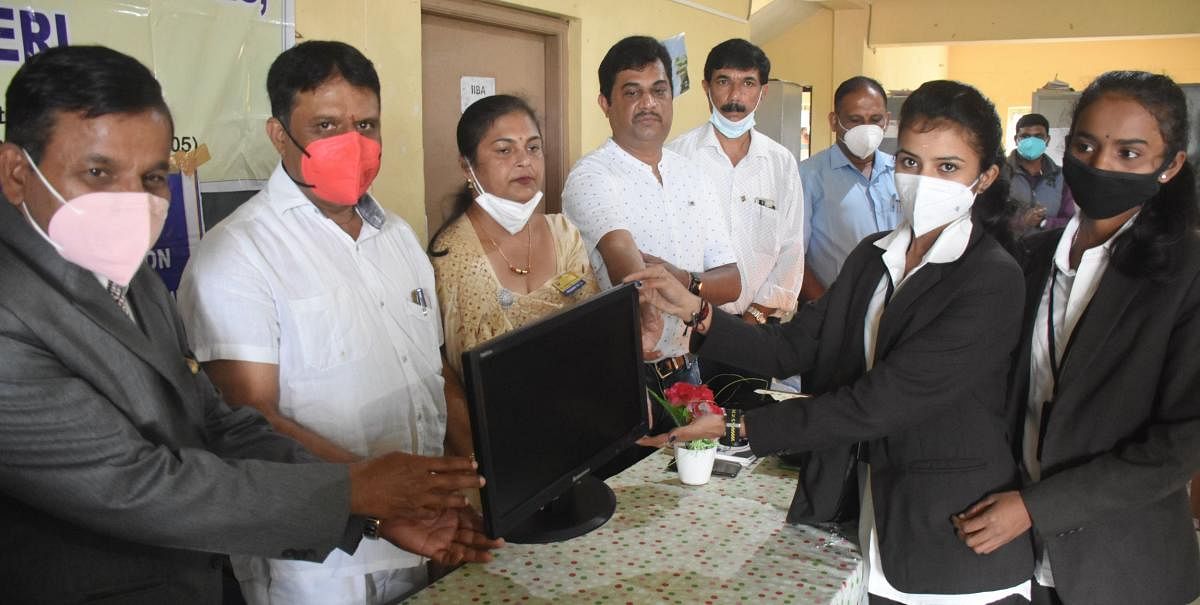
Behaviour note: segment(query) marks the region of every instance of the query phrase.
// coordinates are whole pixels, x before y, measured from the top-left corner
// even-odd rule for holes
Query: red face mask
[[[285,132],[305,155],[301,160],[301,172],[305,182],[293,179],[298,185],[311,188],[316,196],[331,203],[346,206],[354,206],[365,193],[379,172],[381,156],[381,143],[355,132],[349,132],[311,142],[306,148],[301,146],[285,127]]]

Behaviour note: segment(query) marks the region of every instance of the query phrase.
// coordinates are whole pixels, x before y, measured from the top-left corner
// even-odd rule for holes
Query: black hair
[[[1179,245],[1200,225],[1200,209],[1197,205],[1196,181],[1192,165],[1185,161],[1183,168],[1169,181],[1163,184],[1157,194],[1145,202],[1133,226],[1114,240],[1111,250],[1111,263],[1128,276],[1147,276],[1156,281],[1166,281],[1173,274],[1180,255]],[[1074,133],[1074,127],[1083,111],[1105,95],[1115,95],[1134,100],[1154,116],[1165,145],[1163,170],[1179,151],[1186,151],[1189,129],[1186,98],[1181,88],[1170,77],[1139,71],[1110,71],[1099,76],[1083,91],[1075,108],[1070,138]]]
[[[905,100],[900,113],[900,130],[913,129],[926,133],[948,121],[960,127],[968,134],[968,143],[980,156],[979,172],[983,172],[994,166],[1003,166],[1005,159],[1002,143],[1003,133],[999,117],[992,102],[972,86],[955,81],[937,80],[924,83]],[[972,207],[972,217],[1007,250],[1014,251],[1014,239],[1010,226],[1010,220],[1015,210],[1008,200],[1009,182],[999,173],[996,180],[983,192],[978,195]]]
[[[148,110],[160,110],[170,121],[171,115],[163,97],[161,87],[149,69],[132,57],[102,46],[67,46],[50,48],[31,57],[18,69],[7,89],[5,103],[7,113],[6,136],[8,142],[24,148],[35,162],[40,162],[58,114],[62,112],[82,112],[87,120],[114,113],[137,113]]]
[[[850,78],[841,83],[836,89],[834,95],[834,104],[833,106],[835,114],[839,109],[841,100],[846,96],[854,92],[861,90],[873,90],[881,95],[885,108],[887,101],[887,94],[882,85],[876,80],[867,76],[859,75]]]
[[[743,39],[735,38],[723,42],[714,47],[708,55],[704,67],[704,81],[711,81],[713,72],[719,69],[757,69],[759,77],[759,84],[764,85],[768,82],[771,64],[765,53],[757,46]]]
[[[601,61],[598,71],[600,90],[607,101],[612,102],[612,91],[618,72],[630,69],[638,70],[651,63],[661,62],[669,82],[673,82],[673,73],[670,56],[665,46],[653,38],[646,36],[629,36],[619,41],[610,48]]]
[[[1041,114],[1035,113],[1030,113],[1024,115],[1018,119],[1015,128],[1017,130],[1028,127],[1035,126],[1040,126],[1048,132],[1050,127],[1047,118]]]
[[[456,134],[457,146],[460,157],[465,158],[474,168],[478,148],[487,132],[500,118],[513,113],[522,113],[528,116],[541,133],[536,113],[527,101],[517,96],[502,94],[483,98],[471,104],[463,113],[457,125]],[[427,252],[430,256],[439,257],[448,253],[448,249],[436,250],[435,246],[440,236],[446,228],[464,214],[473,202],[474,194],[465,184],[455,195],[453,206],[450,214],[429,240]]]
[[[379,78],[372,62],[354,47],[341,42],[312,40],[301,43],[281,53],[270,66],[267,77],[267,88],[273,116],[287,126],[298,93],[312,91],[331,79],[340,77],[353,86],[370,89],[379,98],[381,90]]]

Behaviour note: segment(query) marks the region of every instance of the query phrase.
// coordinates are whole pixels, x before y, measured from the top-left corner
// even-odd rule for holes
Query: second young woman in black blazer
[[[901,111],[896,177],[905,219],[894,232],[868,237],[852,252],[834,283],[821,299],[800,309],[792,321],[779,326],[752,326],[703,304],[662,271],[653,267],[627,278],[643,280],[643,295],[660,309],[696,323],[692,348],[700,355],[777,377],[800,373],[815,398],[768,405],[748,412],[743,425],[755,454],[824,450],[859,442],[864,496],[860,533],[870,569],[867,582],[872,602],[940,602],[1026,602],[1033,559],[1027,535],[985,556],[975,554],[957,538],[950,519],[987,493],[1018,484],[1018,469],[1011,455],[1005,398],[1006,382],[1020,322],[1023,285],[1018,265],[996,239],[1006,240],[1006,183],[999,179],[1001,127],[993,105],[972,87],[954,81],[926,82],[907,99]],[[828,487],[802,480],[788,518],[813,520],[813,499],[823,499]],[[725,421],[709,416],[673,432],[680,439],[722,434]],[[840,483],[845,475],[835,471],[825,475]]]
[[[1013,382],[1014,432],[1022,438],[1018,454],[1027,473],[1022,489],[989,495],[957,521],[965,543],[984,554],[1033,528],[1039,549],[1034,602],[1097,605],[1139,603],[1174,605],[1192,602],[1200,593],[1200,560],[1185,485],[1200,466],[1200,251],[1196,183],[1185,153],[1189,133],[1186,101],[1182,90],[1167,77],[1143,72],[1111,72],[1101,75],[1080,95],[1064,159],[1064,176],[1079,206],[1079,215],[1064,228],[1030,238],[1024,263],[1027,281],[1025,319]]]

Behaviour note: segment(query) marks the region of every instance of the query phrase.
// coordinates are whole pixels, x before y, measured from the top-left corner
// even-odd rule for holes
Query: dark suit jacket
[[[1200,467],[1200,239],[1194,235],[1181,242],[1182,261],[1174,277],[1167,284],[1127,275],[1110,264],[1075,330],[1061,370],[1057,397],[1047,421],[1042,449],[1042,480],[1021,490],[1036,533],[1049,552],[1056,589],[1067,603],[1110,604],[1146,603],[1175,604],[1191,602],[1200,592],[1200,561],[1185,483]],[[1014,430],[1022,431],[1030,380],[1030,344],[1033,330],[1046,328],[1032,325],[1049,277],[1053,257],[1062,229],[1032,236],[1027,242],[1025,319],[1013,382]]]
[[[868,446],[875,514],[884,570],[892,586],[909,593],[966,593],[1012,587],[1030,578],[1033,562],[1029,533],[986,557],[974,554],[957,536],[949,518],[991,492],[1016,488],[1018,475],[1007,433],[1006,382],[1019,328],[1023,287],[1018,264],[976,224],[965,252],[956,262],[927,265],[907,279],[885,309],[879,325],[873,370],[865,371],[864,322],[867,306],[885,271],[881,249],[873,244],[884,234],[868,237],[853,251],[833,285],[818,302],[802,307],[791,322],[777,326],[751,326],[722,313],[715,317],[698,354],[778,377],[802,371],[806,387],[818,397],[773,404],[746,413],[751,446],[759,456],[782,451],[819,450],[862,441]],[[814,486],[812,474],[803,476],[788,519],[812,515],[812,498],[841,487],[839,473],[830,472],[830,484]]]
[[[125,317],[93,274],[64,260],[30,226],[23,214],[0,196],[0,457],[0,592],[7,603],[215,603],[220,601],[220,558],[210,553],[242,553],[320,561],[350,534],[348,474],[344,466],[318,463],[295,442],[271,431],[260,415],[248,408],[233,410],[224,404],[203,372],[194,373],[186,362],[186,341],[172,302],[158,277],[143,266],[131,282],[130,297],[141,327]]]

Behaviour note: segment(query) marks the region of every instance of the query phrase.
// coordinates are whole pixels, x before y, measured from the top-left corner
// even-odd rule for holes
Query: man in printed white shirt
[[[616,43],[606,54],[599,66],[600,93],[597,102],[609,121],[613,137],[578,162],[569,174],[563,196],[563,211],[578,228],[590,251],[590,258],[602,287],[609,287],[650,263],[661,263],[684,284],[714,305],[737,301],[741,291],[741,280],[717,199],[700,167],[663,146],[671,127],[673,93],[669,55],[663,45],[648,36],[631,36]],[[646,379],[649,387],[659,391],[678,381],[699,382],[695,360],[688,354],[688,337],[680,320],[663,317],[661,337],[647,352]],[[655,434],[671,428],[655,406]],[[658,319],[657,311],[644,309],[643,318]]]
[[[412,228],[365,192],[378,172],[381,146],[378,76],[371,62],[355,49],[339,42],[305,42],[281,54],[269,69],[267,86],[273,110],[266,129],[281,158],[266,187],[208,234],[189,263],[179,288],[179,305],[194,352],[230,403],[257,407],[277,431],[289,435],[326,461],[347,462],[391,451],[441,456],[448,413],[443,381],[440,348],[442,338],[432,268]],[[353,556],[336,550],[322,563],[233,556],[232,561],[246,598],[252,605],[311,603],[386,603],[401,598],[426,584],[425,560],[382,541],[365,539]]]
[[[796,305],[804,270],[803,195],[796,159],[786,148],[755,129],[754,114],[767,87],[771,62],[760,48],[743,39],[730,39],[712,48],[705,63],[703,85],[711,110],[711,119],[669,143],[667,147],[699,164],[712,181],[737,260],[742,286],[740,297],[721,306],[723,310],[742,316],[746,322],[759,325],[792,312]],[[701,364],[701,375],[707,383],[727,383],[730,376],[752,376],[745,371],[705,360]],[[730,397],[734,389],[723,389]],[[765,386],[755,382],[746,385]]]

